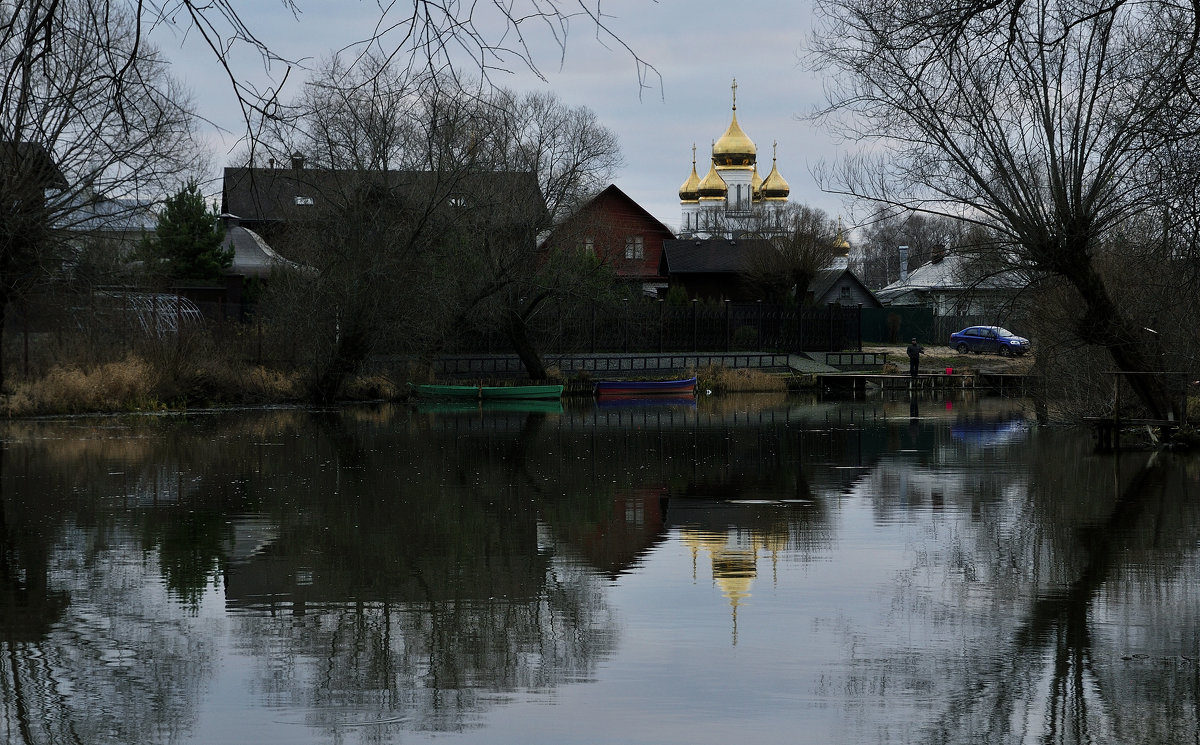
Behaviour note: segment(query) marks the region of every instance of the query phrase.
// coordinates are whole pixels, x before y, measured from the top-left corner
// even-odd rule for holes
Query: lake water
[[[679,404],[569,405],[541,410],[384,406],[332,411],[273,410],[3,423],[0,468],[0,741],[11,743],[220,743],[521,743],[1196,743],[1200,736],[1200,459],[1166,454],[1095,455],[1088,431],[1033,427],[1023,400],[971,398],[837,402],[760,394]]]

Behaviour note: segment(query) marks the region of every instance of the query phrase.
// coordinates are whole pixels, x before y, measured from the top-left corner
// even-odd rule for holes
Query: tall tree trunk
[[[368,355],[370,348],[370,343],[367,332],[360,330],[341,333],[335,345],[332,354],[323,369],[318,370],[310,389],[310,397],[313,403],[324,404],[334,401],[338,396],[347,378],[357,371]]]
[[[8,300],[10,293],[6,290],[0,289],[0,394],[6,393],[7,389],[6,370],[4,358],[4,333],[7,317]]]
[[[525,320],[520,314],[514,311],[508,311],[505,326],[505,334],[519,358],[530,380],[535,381],[542,381],[547,379],[547,373],[539,351],[529,337]]]
[[[1160,420],[1178,420],[1181,414],[1172,403],[1165,384],[1160,355],[1155,353],[1157,340],[1152,332],[1141,329],[1129,321],[1113,301],[1103,281],[1089,262],[1084,261],[1066,275],[1079,293],[1084,305],[1084,312],[1078,323],[1078,333],[1084,341],[1107,348],[1112,357],[1116,368],[1152,418]]]

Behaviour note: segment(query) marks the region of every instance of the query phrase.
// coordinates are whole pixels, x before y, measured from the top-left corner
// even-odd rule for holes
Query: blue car
[[[1023,355],[1031,347],[1028,339],[1016,335],[1004,328],[997,326],[972,326],[951,334],[949,345],[961,354],[965,354],[969,352],[980,353],[988,352],[1006,356],[1012,355],[1017,356]]]

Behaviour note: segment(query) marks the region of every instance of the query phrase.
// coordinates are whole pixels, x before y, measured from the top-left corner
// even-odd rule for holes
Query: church
[[[732,120],[724,134],[712,144],[710,164],[706,175],[701,179],[697,170],[695,145],[693,145],[692,172],[679,190],[682,213],[680,238],[733,238],[745,233],[766,236],[783,230],[783,214],[791,188],[779,172],[773,147],[771,169],[765,179],[759,175],[756,146],[738,124],[736,98],[737,84],[735,79],[732,85]]]

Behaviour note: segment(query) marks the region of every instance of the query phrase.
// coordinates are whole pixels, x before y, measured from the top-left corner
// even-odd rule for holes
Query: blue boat
[[[636,397],[658,395],[669,395],[673,396],[688,395],[694,396],[698,379],[694,376],[687,379],[646,381],[639,380],[617,381],[597,381],[594,385],[594,391],[596,396],[615,396]]]

